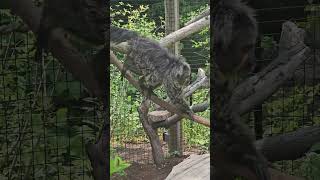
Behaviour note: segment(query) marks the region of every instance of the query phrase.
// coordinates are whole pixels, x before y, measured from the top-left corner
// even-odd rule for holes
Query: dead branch
[[[163,100],[159,98],[154,94],[152,93],[150,97],[150,100],[162,107],[173,113],[178,114],[182,117],[188,119],[194,120],[194,121],[204,125],[208,127],[210,127],[210,121],[202,117],[197,115],[193,115],[193,117],[189,117],[189,115],[181,112],[174,106]],[[140,87],[139,83],[133,78],[130,72],[126,72],[124,75],[124,76],[129,82],[145,96],[149,95],[148,94],[147,90],[144,90],[144,89]],[[110,63],[115,65],[122,73],[123,71],[123,65],[111,51],[110,52]]]
[[[162,38],[159,42],[161,46],[167,47],[174,43],[179,41],[195,33],[200,31],[206,27],[208,27],[210,23],[209,19],[210,17],[210,16],[202,18],[201,19],[178,30],[167,35],[166,37]]]
[[[208,8],[203,11],[197,16],[192,19],[185,24],[185,26],[187,26],[201,19],[202,18],[210,15],[210,7]]]
[[[303,157],[314,144],[320,141],[320,126],[311,127],[303,128],[293,132],[287,133],[272,137],[268,137],[260,140],[256,142],[256,146],[265,156],[271,162],[283,160],[294,160]]]
[[[198,70],[197,79],[189,85],[182,91],[186,93],[185,94],[184,97],[188,97],[188,96],[192,95],[193,91],[194,92],[201,87],[209,87],[209,80],[205,74],[205,73],[203,69],[199,68]]]
[[[170,126],[175,124],[182,119],[180,115],[174,114],[176,115],[171,116],[163,121],[154,123],[152,124],[153,128],[157,128],[162,127],[169,128]],[[206,110],[210,106],[209,102],[205,102],[191,106],[192,111],[195,112],[202,112]]]
[[[237,87],[234,91],[232,96],[232,100],[235,105],[238,101],[238,106],[233,109],[239,113],[239,114],[243,114],[248,112],[257,105],[260,104],[277,90],[278,90],[281,85],[293,75],[297,67],[304,61],[310,57],[310,49],[303,43],[303,39],[301,35],[300,36],[301,30],[296,25],[290,22],[285,22],[282,34],[282,49],[278,57],[270,64],[263,70],[255,75],[249,78]]]
[[[310,51],[308,47],[301,43],[291,50],[283,53],[278,56],[278,58],[263,71],[251,77],[241,84],[236,88],[233,94],[233,101],[240,101],[239,105],[235,108],[240,114],[244,114],[248,112],[257,105],[262,103],[266,99],[274,93],[287,79],[291,77],[294,72],[296,67],[302,62],[309,57]]]

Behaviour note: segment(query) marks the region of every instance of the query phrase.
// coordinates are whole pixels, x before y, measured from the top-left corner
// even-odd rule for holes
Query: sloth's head
[[[178,63],[176,71],[175,76],[178,82],[181,86],[186,86],[188,85],[190,80],[191,70],[190,65],[186,62],[185,58],[183,58],[182,56],[177,59],[179,60]]]

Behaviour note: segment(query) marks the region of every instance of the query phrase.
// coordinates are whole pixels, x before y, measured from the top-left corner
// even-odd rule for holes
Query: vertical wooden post
[[[320,45],[318,42],[320,41],[320,6],[318,3],[316,6],[315,4],[314,10],[311,12],[313,21],[315,21],[312,23],[314,23],[312,27],[312,30],[314,34],[313,37],[314,38],[313,41],[314,41],[317,48],[317,44],[319,47]]]
[[[168,34],[175,31],[179,29],[179,0],[164,0],[165,8],[165,30],[166,34]],[[174,125],[170,127],[169,134],[170,134],[169,143],[169,153],[170,153],[174,152],[181,156],[183,152],[182,135],[182,124],[180,121]],[[167,48],[176,55],[178,56],[180,54],[179,51],[179,42],[175,43],[171,47]]]

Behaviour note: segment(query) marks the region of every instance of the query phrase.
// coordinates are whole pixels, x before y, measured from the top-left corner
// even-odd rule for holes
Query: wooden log
[[[194,155],[194,154],[189,156],[189,157],[179,164],[173,167],[172,171],[171,172],[167,177],[165,180],[209,180],[210,178],[210,156],[209,154],[199,155]]]
[[[148,113],[148,120],[150,124],[158,122],[164,121],[171,116],[171,113],[168,111],[164,110],[160,111],[162,110],[158,111],[153,111]]]
[[[283,160],[294,160],[303,157],[314,144],[320,141],[320,126],[316,126],[314,127],[309,127],[300,129],[294,132],[292,132],[273,137],[268,137],[263,139],[256,142],[256,146],[265,156],[270,162],[278,161]]]

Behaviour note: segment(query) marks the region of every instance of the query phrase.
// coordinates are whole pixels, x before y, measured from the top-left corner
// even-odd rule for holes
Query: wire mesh
[[[312,49],[311,53],[311,57],[301,64],[295,72],[293,78],[289,79],[273,96],[263,103],[262,110],[259,115],[259,109],[255,109],[250,115],[251,119],[255,121],[262,121],[263,131],[261,137],[266,137],[294,131],[300,128],[311,126],[318,125],[320,112],[319,105],[319,88],[320,84],[319,71],[320,59],[319,52],[319,46],[315,43],[319,41],[319,1],[313,1],[313,4],[308,3],[308,1],[289,1],[282,0],[278,1],[263,1],[259,2],[253,1],[249,1],[249,5],[255,9],[261,35],[259,38],[261,40],[257,50],[257,57],[258,65],[262,68],[266,66],[271,62],[273,58],[277,57],[279,40],[281,36],[281,29],[284,22],[289,20],[297,24],[299,27],[304,29],[307,33],[306,43]],[[309,160],[309,155],[294,161],[283,161],[275,163],[276,167],[291,174],[306,176],[309,179],[318,179],[309,170],[316,167]],[[252,120],[250,126],[254,128]]]
[[[7,33],[0,33],[0,130],[0,141],[1,145],[0,158],[0,179],[93,179],[91,172],[91,165],[86,153],[85,145],[90,141],[95,141],[98,132],[101,128],[102,122],[100,107],[95,99],[91,98],[80,82],[74,79],[71,74],[66,71],[59,62],[50,55],[44,55],[42,62],[36,62],[34,58],[34,44],[35,38],[33,33],[18,27]],[[20,19],[13,16],[6,10],[0,10],[0,23],[1,27],[16,23],[21,23]]]

